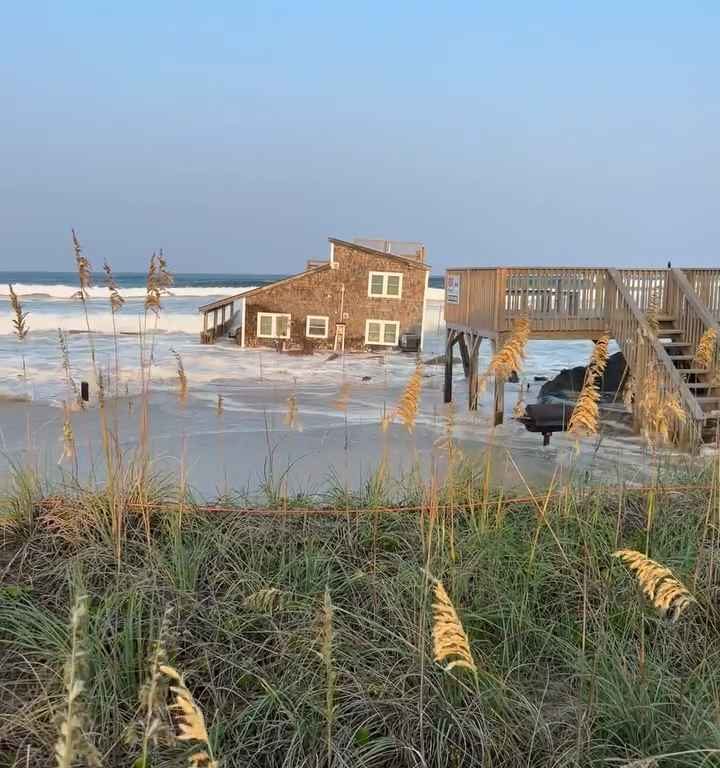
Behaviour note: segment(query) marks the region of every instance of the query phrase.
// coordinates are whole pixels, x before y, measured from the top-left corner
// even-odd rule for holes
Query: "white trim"
[[[328,339],[329,320],[329,316],[308,315],[306,318],[305,334],[307,338],[322,339]],[[310,320],[320,320],[325,322],[325,331],[322,335],[310,333]]]
[[[375,319],[370,318],[366,320],[365,327],[365,346],[397,346],[399,342],[400,328],[400,321]],[[376,323],[380,324],[380,341],[369,341],[368,338],[369,323]],[[385,327],[389,325],[395,325],[395,342],[385,342]]]
[[[242,297],[242,312],[241,323],[242,321],[241,330],[241,348],[245,347],[246,320],[246,299]]]
[[[370,271],[368,278],[368,297],[373,298],[380,298],[401,299],[402,297],[403,279],[403,273],[379,271]],[[387,293],[388,277],[399,277],[399,289],[397,295]],[[383,288],[382,293],[378,294],[371,291],[372,287],[372,282],[373,276],[378,276],[378,275],[383,277]]]
[[[430,271],[426,272],[426,277],[423,298],[421,322],[420,345],[419,351],[423,352],[425,327],[425,320],[427,309],[427,298],[429,283]]]
[[[289,339],[291,336],[291,315],[287,313],[280,313],[258,312],[256,320],[256,332],[257,338],[270,339]],[[263,334],[260,332],[261,324],[261,318],[268,317],[272,318],[272,330],[270,335]],[[287,334],[283,336],[279,336],[277,333],[277,317],[287,317]]]

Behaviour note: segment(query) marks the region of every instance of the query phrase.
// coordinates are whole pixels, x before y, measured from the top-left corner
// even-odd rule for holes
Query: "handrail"
[[[682,405],[694,423],[690,431],[693,439],[698,440],[705,420],[705,415],[695,398],[675,367],[664,346],[658,341],[624,283],[618,269],[607,269],[620,303],[624,305],[625,314],[629,313],[632,318],[635,330],[630,334],[623,329],[622,313],[615,311],[610,306],[607,315],[610,329],[619,345],[631,370],[642,371],[649,360],[642,360],[637,341],[638,334],[646,341],[655,354],[655,360],[661,364],[660,376],[670,385],[669,389],[679,392]]]
[[[683,337],[693,350],[696,350],[704,334],[709,330],[715,330],[716,337],[711,357],[708,364],[708,371],[716,370],[719,360],[717,343],[720,338],[720,328],[712,314],[705,305],[701,302],[684,272],[679,269],[671,269],[669,284],[674,305],[673,312],[683,333]]]

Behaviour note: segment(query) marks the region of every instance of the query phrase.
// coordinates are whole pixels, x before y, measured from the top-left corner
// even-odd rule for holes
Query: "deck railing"
[[[626,276],[611,268],[608,272],[607,311],[608,329],[612,337],[616,340],[631,371],[647,372],[654,366],[656,371],[660,397],[677,392],[686,415],[685,422],[676,420],[673,426],[681,440],[691,445],[700,441],[704,420],[704,414],[685,382],[678,372],[664,347],[653,334],[647,323],[646,317],[634,300],[632,289],[626,284]],[[637,416],[638,396],[633,407]]]
[[[463,326],[491,336],[503,334],[511,329],[513,320],[519,316],[527,316],[535,333],[585,332],[588,337],[605,328],[605,294],[609,271],[604,268],[508,268],[482,268],[452,269],[447,272],[448,288],[454,279],[454,292],[448,289],[446,301],[446,320],[449,325]],[[653,302],[660,314],[678,316],[688,284],[715,320],[720,319],[720,269],[624,269],[618,271],[630,297],[641,313],[647,314]],[[677,276],[681,271],[687,279],[687,284],[680,288]]]
[[[531,330],[537,332],[600,331],[604,329],[604,315],[606,270],[600,268],[578,269],[512,268],[506,270],[504,306],[501,306],[499,332],[510,331],[514,319],[521,316],[530,318]]]
[[[648,313],[653,303],[660,314],[669,314],[667,283],[667,269],[622,269],[618,271],[629,294],[638,308],[643,313]]]
[[[529,318],[533,332],[593,334],[602,332],[604,328],[606,270],[601,268],[488,268],[476,269],[448,270],[447,277],[446,322],[450,325],[472,328],[485,335],[494,336],[511,330],[513,321],[518,317],[525,316]]]
[[[712,315],[716,320],[720,319],[720,269],[708,268],[685,269],[684,271],[689,283],[697,295],[699,299],[707,308]]]
[[[685,273],[679,269],[671,269],[668,275],[668,295],[672,302],[670,312],[675,319],[675,324],[682,332],[682,338],[689,346],[689,353],[694,354],[703,335],[712,328],[720,338],[720,331],[716,319],[708,308],[698,297]],[[718,346],[716,341],[709,365],[709,371],[717,370],[720,359],[718,355]]]

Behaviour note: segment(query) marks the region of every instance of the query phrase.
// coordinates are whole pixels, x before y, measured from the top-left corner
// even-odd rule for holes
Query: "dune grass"
[[[720,638],[717,608],[718,556],[717,511],[701,476],[683,492],[664,493],[660,483],[654,501],[650,555],[692,591],[692,600],[674,623],[655,610],[625,566],[612,554],[619,549],[645,549],[648,519],[645,493],[576,488],[532,502],[515,502],[482,496],[482,477],[465,474],[454,490],[450,522],[447,488],[417,487],[406,500],[407,511],[292,516],[286,506],[269,515],[205,513],[190,501],[142,512],[129,499],[168,498],[168,488],[127,491],[123,547],[112,541],[112,504],[101,491],[77,489],[74,498],[50,510],[36,507],[26,478],[13,504],[19,524],[5,532],[6,561],[0,593],[0,765],[53,765],[58,720],[69,703],[62,672],[73,652],[71,607],[81,594],[85,608],[83,721],[92,725],[83,742],[94,745],[104,766],[182,766],[194,755],[198,765],[251,766],[436,766],[621,765],[652,757],[661,766],[714,765],[720,746]],[[196,731],[178,728],[177,706],[203,714]],[[158,693],[160,664],[178,672]],[[454,625],[438,635],[437,617],[441,614]],[[181,735],[206,729],[207,743]],[[438,639],[444,639],[455,655],[438,654]]]

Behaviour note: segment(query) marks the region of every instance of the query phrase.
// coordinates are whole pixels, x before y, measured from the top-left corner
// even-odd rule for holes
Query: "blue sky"
[[[683,265],[720,263],[720,7],[714,2],[544,3],[304,2],[36,2],[3,3],[0,20],[0,269],[65,269],[72,265],[68,231],[75,226],[93,262],[109,259],[116,270],[143,269],[150,251],[163,246],[176,271],[288,272],[327,252],[327,237],[374,236],[425,241],[434,272],[450,265],[541,264]]]

